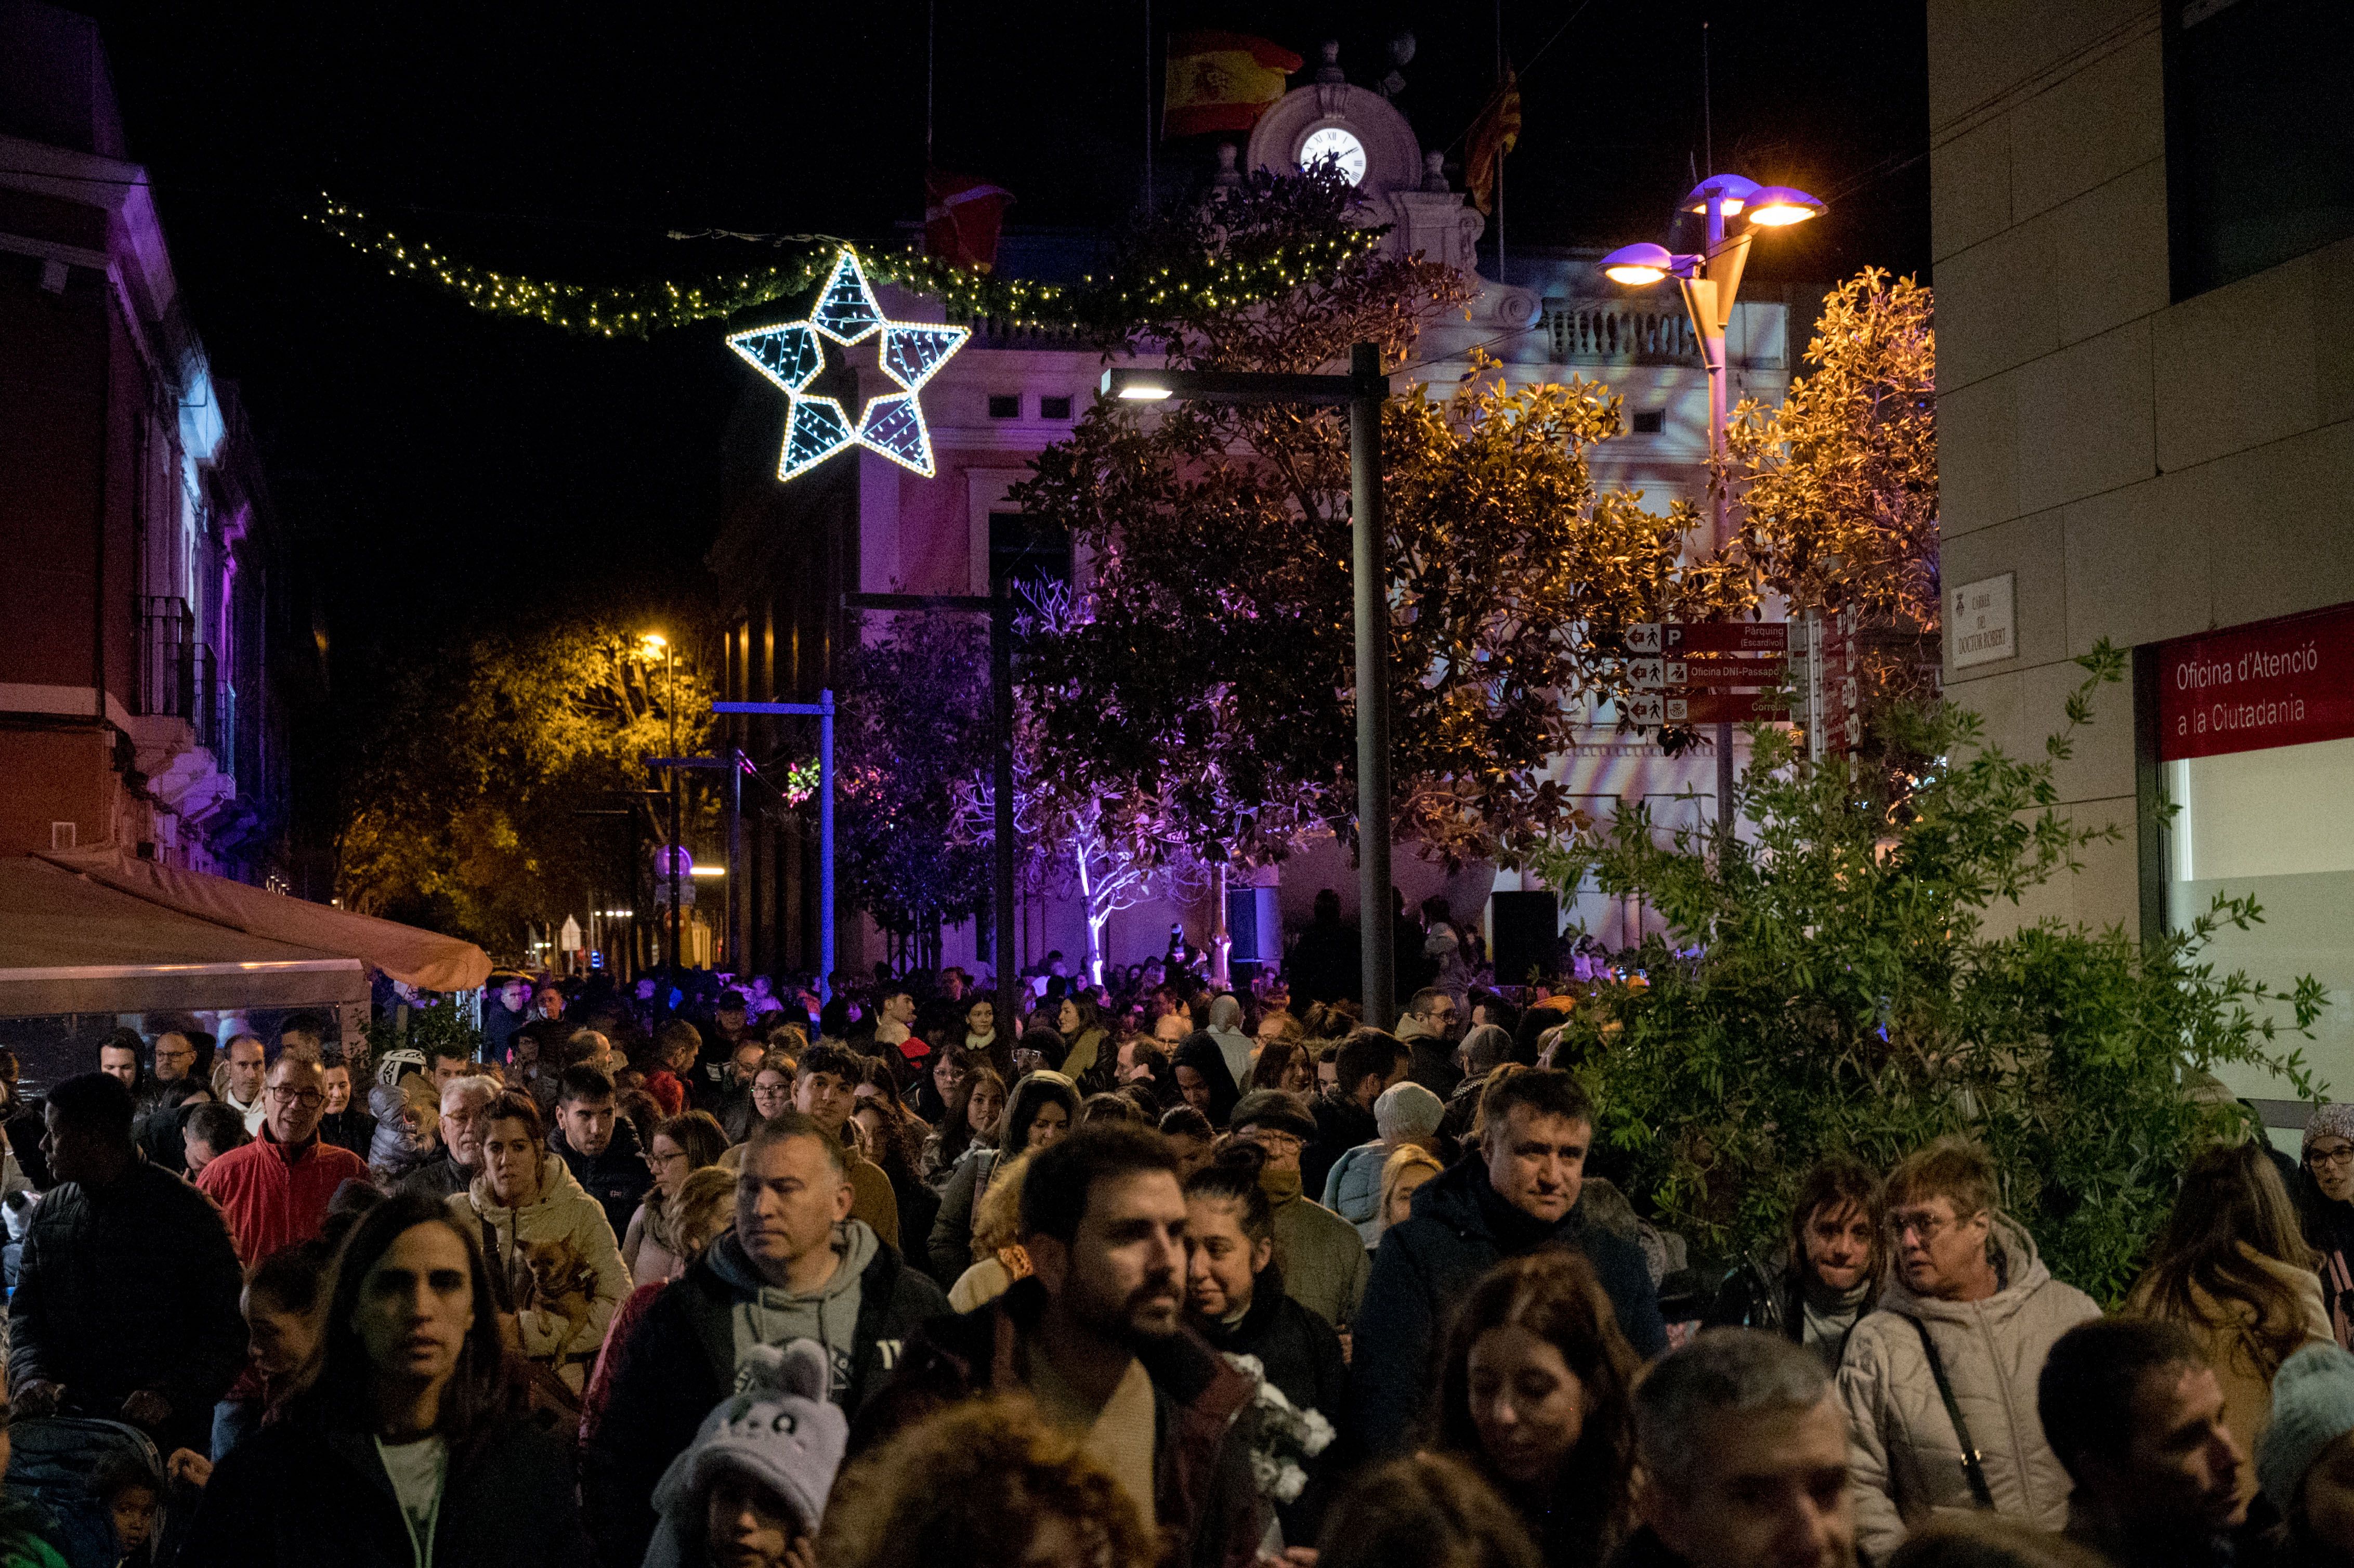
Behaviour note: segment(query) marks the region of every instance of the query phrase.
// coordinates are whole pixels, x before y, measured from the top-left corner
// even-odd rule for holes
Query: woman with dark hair
[[[948,1098],[945,1113],[926,1140],[919,1160],[919,1172],[926,1184],[937,1192],[944,1189],[959,1162],[968,1158],[972,1151],[993,1147],[996,1128],[1005,1108],[1005,1084],[993,1068],[975,1059]]]
[[[187,1568],[317,1568],[359,1563],[432,1563],[435,1568],[584,1563],[593,1553],[580,1521],[567,1451],[525,1415],[519,1373],[504,1353],[492,1281],[478,1245],[451,1209],[428,1197],[401,1195],[374,1207],[358,1223],[339,1253],[317,1346],[298,1390],[276,1419],[246,1439],[215,1468],[177,1561]]]
[[[1852,1159],[1830,1155],[1808,1170],[1791,1206],[1788,1238],[1771,1255],[1744,1258],[1725,1281],[1706,1319],[1710,1326],[1744,1326],[1772,1332],[1812,1349],[1835,1372],[1856,1323],[1874,1308],[1885,1281],[1888,1262],[1881,1182],[1870,1170]]]
[[[1179,1044],[1172,1060],[1172,1075],[1181,1099],[1201,1110],[1216,1128],[1225,1130],[1240,1095],[1221,1047],[1206,1032],[1195,1032]]]
[[[978,1194],[986,1191],[996,1160],[1044,1148],[1076,1128],[1081,1107],[1076,1086],[1060,1073],[1042,1072],[1027,1075],[1016,1085],[999,1125],[993,1149],[959,1161],[941,1196],[940,1207],[931,1230],[928,1248],[934,1277],[948,1288],[970,1266],[973,1223]]]
[[[1078,991],[1061,999],[1054,1020],[1056,1031],[1068,1048],[1060,1070],[1092,1090],[1108,1086],[1110,1072],[1097,1070],[1109,1066],[1109,1053],[1103,1049],[1111,1037],[1092,993]]]
[[[935,1129],[942,1126],[948,1115],[948,1106],[959,1085],[973,1071],[977,1062],[960,1049],[933,1051],[911,1089],[911,1106],[916,1115]]]
[[[998,1029],[993,1001],[986,997],[976,997],[966,1006],[963,1015],[964,1037],[960,1043],[963,1049],[987,1055],[1003,1072],[1010,1061],[1010,1048],[1003,1044],[1003,1031]]]
[[[1220,1352],[1258,1358],[1267,1381],[1299,1410],[1316,1410],[1337,1427],[1345,1420],[1347,1370],[1339,1338],[1328,1322],[1288,1295],[1275,1260],[1274,1209],[1260,1182],[1267,1157],[1257,1144],[1236,1140],[1186,1180],[1187,1316],[1191,1324]],[[1295,1546],[1312,1542],[1325,1506],[1318,1466],[1310,1462],[1309,1489],[1296,1500],[1277,1510],[1286,1541]]]
[[[717,1119],[705,1110],[691,1110],[662,1119],[653,1128],[643,1157],[654,1181],[629,1223],[621,1245],[622,1259],[636,1285],[674,1278],[684,1270],[687,1256],[675,1231],[674,1203],[686,1180],[694,1171],[718,1164],[728,1145]]]
[[[2126,1312],[2179,1323],[2199,1341],[2225,1393],[2225,1422],[2244,1455],[2254,1456],[2270,1418],[2272,1380],[2285,1361],[2306,1344],[2334,1342],[2315,1266],[2316,1254],[2302,1239],[2294,1208],[2267,1152],[2252,1140],[2235,1147],[2213,1146],[2193,1159],[2147,1269],[2127,1298]],[[2251,1464],[2239,1476],[2243,1501],[2253,1499],[2258,1483]]]
[[[1279,1038],[1264,1042],[1249,1074],[1248,1089],[1276,1089],[1308,1097],[1314,1093],[1314,1067],[1299,1041]]]
[[[1547,1568],[1585,1568],[1606,1561],[1631,1524],[1630,1480],[1634,1454],[1631,1389],[1639,1364],[1591,1266],[1583,1255],[1565,1249],[1548,1249],[1508,1259],[1481,1277],[1459,1306],[1447,1334],[1429,1447],[1468,1462],[1517,1508],[1540,1544]]]
[[[1480,1476],[1455,1458],[1421,1452],[1367,1470],[1333,1504],[1318,1547],[1317,1568],[1390,1568],[1400,1563],[1443,1565],[1447,1568],[1541,1568],[1542,1560],[1525,1528]]]

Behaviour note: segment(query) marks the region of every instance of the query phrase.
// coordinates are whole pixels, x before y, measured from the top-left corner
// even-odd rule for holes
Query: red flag
[[[927,174],[926,252],[956,266],[986,272],[993,269],[1005,209],[1015,198],[1002,188],[975,178],[933,170]]]
[[[1173,34],[1170,38],[1164,90],[1162,135],[1166,137],[1250,130],[1266,109],[1286,93],[1285,77],[1302,69],[1302,58],[1267,40],[1251,36],[1223,32]]]
[[[1470,133],[1466,167],[1466,186],[1478,210],[1484,214],[1492,212],[1494,194],[1502,157],[1515,148],[1522,127],[1522,103],[1515,74],[1508,69],[1504,79],[1484,107]]]

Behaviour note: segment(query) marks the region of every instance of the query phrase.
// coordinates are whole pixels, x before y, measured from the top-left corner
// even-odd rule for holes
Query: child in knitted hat
[[[847,1417],[826,1399],[832,1373],[826,1353],[814,1341],[798,1339],[781,1347],[757,1346],[737,1370],[738,1391],[707,1415],[694,1443],[669,1465],[652,1499],[661,1518],[644,1560],[644,1568],[813,1568],[815,1541],[824,1504],[847,1445]]]
[[[2285,1519],[2292,1551],[2282,1560],[2307,1563],[2354,1563],[2354,1355],[2332,1344],[2310,1344],[2286,1359],[2274,1379],[2271,1421],[2261,1442],[2256,1468],[2261,1488]]]

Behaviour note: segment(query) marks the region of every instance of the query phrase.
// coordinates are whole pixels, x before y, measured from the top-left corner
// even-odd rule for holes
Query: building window
[[[2172,298],[2181,301],[2354,235],[2354,34],[2332,0],[2168,0],[2163,56]]]
[[[1072,543],[1067,530],[1021,513],[991,512],[989,518],[991,584],[1010,583],[1034,595],[1055,584],[1069,585],[1073,575]]]
[[[1663,433],[1665,411],[1661,409],[1638,409],[1632,416],[1632,433],[1640,435]]]
[[[1069,420],[1072,417],[1073,399],[1070,396],[1043,396],[1040,401],[1040,418],[1048,420]]]
[[[1021,416],[1021,397],[1017,395],[992,394],[989,397],[989,417],[993,419],[1018,419]]]
[[[2245,929],[2225,923],[2212,934],[2200,959],[2221,976],[2241,970],[2287,996],[2304,974],[2318,979],[2335,1000],[2354,990],[2354,838],[2344,832],[2354,799],[2354,603],[2329,609],[2184,638],[2144,651],[2154,692],[2142,722],[2155,727],[2143,754],[2156,767],[2146,779],[2145,851],[2144,875],[2159,883],[2166,927],[2179,933],[2207,913],[2218,895],[2255,898],[2264,918]],[[2354,1018],[2340,1005],[2324,1012],[2310,1041],[2296,1042],[2317,1076],[2339,1089],[2354,1076]],[[2219,1074],[2238,1095],[2254,1099],[2273,1128],[2299,1127],[2307,1112],[2288,1086],[2245,1066],[2226,1066]],[[2171,815],[2150,810],[2162,799]]]

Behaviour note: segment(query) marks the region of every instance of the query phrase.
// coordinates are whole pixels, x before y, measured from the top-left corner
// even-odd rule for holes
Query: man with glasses
[[[154,1082],[160,1087],[188,1076],[195,1068],[198,1059],[198,1051],[187,1035],[177,1031],[169,1031],[156,1036],[153,1045]]]
[[[1301,1153],[1318,1128],[1303,1096],[1278,1090],[1257,1090],[1240,1100],[1228,1123],[1237,1140],[1257,1144],[1266,1156],[1259,1181],[1273,1207],[1275,1235],[1286,1294],[1338,1330],[1347,1329],[1363,1295],[1372,1265],[1362,1237],[1352,1224],[1303,1195]]]
[[[2052,1346],[2070,1329],[2101,1313],[2087,1295],[2052,1277],[2026,1229],[1999,1211],[1997,1172],[1985,1150],[1959,1138],[1946,1138],[1906,1158],[1889,1175],[1884,1194],[1892,1277],[1879,1306],[1852,1330],[1837,1377],[1849,1420],[1861,1548],[1872,1561],[1883,1561],[1934,1513],[1992,1510],[2037,1530],[2058,1532],[2068,1521],[2071,1478],[2047,1442],[2037,1413],[2038,1381]]]
[[[482,1169],[483,1115],[500,1092],[498,1085],[487,1077],[470,1076],[455,1079],[442,1089],[440,1103],[439,1132],[443,1153],[410,1171],[399,1182],[398,1192],[444,1199],[466,1191]]]
[[[1460,1009],[1452,995],[1438,988],[1426,988],[1414,992],[1397,1026],[1396,1036],[1413,1054],[1408,1077],[1447,1100],[1464,1075],[1454,1064],[1454,1047],[1460,1032]]]
[[[369,1169],[361,1158],[318,1137],[326,1100],[324,1070],[316,1059],[289,1052],[270,1067],[263,1097],[266,1115],[258,1139],[210,1160],[196,1179],[196,1185],[219,1205],[227,1218],[239,1260],[249,1268],[289,1245],[313,1240],[319,1234],[331,1198],[345,1180],[369,1181]]]

